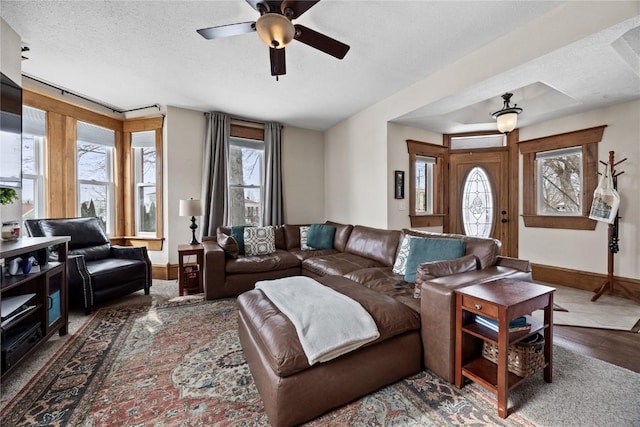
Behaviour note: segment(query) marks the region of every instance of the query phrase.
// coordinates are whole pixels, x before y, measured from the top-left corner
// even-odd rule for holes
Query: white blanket
[[[263,292],[294,324],[301,344],[310,365],[320,362],[325,362],[351,351],[379,337],[379,332],[373,318],[358,302],[305,276],[296,276],[280,279],[257,282],[255,287]]]

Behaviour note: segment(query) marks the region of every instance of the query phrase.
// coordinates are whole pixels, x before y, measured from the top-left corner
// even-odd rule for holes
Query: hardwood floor
[[[640,333],[625,331],[610,330],[568,326],[562,326],[554,325],[554,332],[553,337],[554,343],[575,352],[596,358],[636,372],[640,374]]]

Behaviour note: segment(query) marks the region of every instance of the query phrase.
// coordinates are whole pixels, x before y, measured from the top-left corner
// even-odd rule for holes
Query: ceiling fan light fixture
[[[265,44],[269,47],[279,49],[283,48],[291,42],[295,35],[295,28],[289,19],[283,15],[276,13],[265,13],[256,20],[256,31]]]
[[[491,114],[492,117],[497,120],[497,128],[502,133],[507,134],[515,129],[517,125],[517,117],[524,109],[517,107],[517,104],[510,106],[510,100],[513,95],[512,93],[505,93],[502,97],[504,101],[502,109]]]

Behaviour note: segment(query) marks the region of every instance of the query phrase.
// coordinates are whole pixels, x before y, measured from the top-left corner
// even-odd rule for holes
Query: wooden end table
[[[178,245],[179,267],[179,295],[183,296],[185,291],[189,293],[203,293],[203,281],[202,272],[204,264],[204,248],[201,243],[196,245],[183,244]],[[195,262],[189,258],[194,255],[196,256]],[[185,257],[187,257],[187,261],[185,263]]]
[[[498,414],[502,418],[508,417],[507,392],[525,379],[508,371],[508,346],[517,343],[538,332],[542,332],[545,338],[544,349],[544,381],[552,383],[552,352],[553,296],[554,288],[533,283],[511,279],[500,279],[494,281],[473,285],[456,290],[456,309],[455,386],[461,389],[465,377],[480,384],[497,395]],[[494,363],[479,355],[468,360],[463,359],[465,343],[469,335],[498,346],[498,363]],[[523,315],[527,316],[531,329],[527,331],[509,332],[509,321]],[[476,314],[498,321],[498,333],[477,323],[474,320]],[[544,322],[530,316],[532,312],[539,309],[544,309]]]

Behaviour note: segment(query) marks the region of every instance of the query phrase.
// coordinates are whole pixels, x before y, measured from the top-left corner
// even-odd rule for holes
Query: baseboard
[[[532,264],[532,269],[533,279],[537,281],[565,286],[596,292],[604,284],[607,279],[607,275],[546,265]],[[616,287],[622,286],[630,292],[634,294],[640,293],[640,280],[636,279],[614,276],[616,284],[614,287],[614,294],[624,296]]]
[[[178,280],[178,271],[179,267],[178,264],[166,264],[162,265],[154,264],[152,266],[152,278],[160,280]]]

